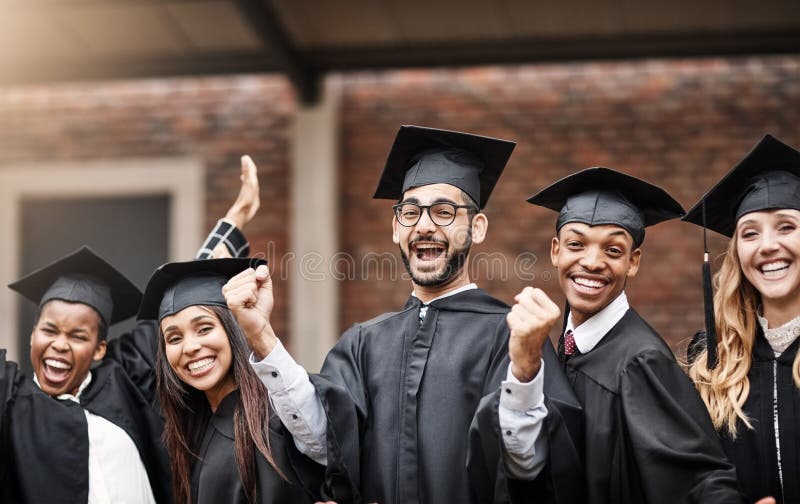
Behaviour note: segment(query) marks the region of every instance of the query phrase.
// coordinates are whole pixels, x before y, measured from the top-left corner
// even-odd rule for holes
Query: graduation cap
[[[516,144],[511,141],[453,131],[409,125],[400,126],[373,198],[399,200],[404,192],[412,188],[439,183],[450,184],[466,192],[483,209]]]
[[[75,251],[7,286],[41,307],[50,300],[60,300],[88,305],[96,311],[107,325],[111,325],[136,314],[142,295],[138,288],[115,268],[89,248],[85,246]]]
[[[151,277],[146,287],[138,316],[139,320],[159,320],[176,313],[190,306],[199,305],[228,306],[221,291],[229,279],[244,270],[268,264],[266,260],[254,258],[226,258],[167,263],[158,268]]]
[[[585,169],[563,178],[545,188],[527,200],[530,203],[548,208],[559,212],[556,227],[557,232],[568,222],[581,222],[590,226],[605,225],[617,225],[626,230],[632,237],[636,248],[644,241],[645,227],[683,216],[684,212],[680,204],[661,188],[637,178],[605,167],[594,167]]]
[[[728,237],[732,237],[739,219],[744,215],[757,211],[773,209],[800,209],[800,152],[767,133],[757,145],[691,208],[683,220],[704,227],[704,249],[703,282],[708,358],[707,362],[709,370],[716,366],[716,326],[714,318],[713,295],[705,229],[710,229]]]

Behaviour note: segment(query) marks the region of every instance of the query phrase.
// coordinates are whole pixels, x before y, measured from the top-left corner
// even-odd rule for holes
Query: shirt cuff
[[[307,375],[306,371],[300,366],[296,362],[291,356],[279,340],[278,341],[272,351],[260,361],[256,360],[254,354],[250,354],[249,361],[256,373],[267,388],[270,393],[277,393],[284,392]]]
[[[501,388],[500,407],[522,413],[527,412],[541,406],[544,400],[543,388],[545,367],[544,361],[542,360],[540,370],[531,382],[520,382],[513,374],[509,363],[506,379],[501,384]]]

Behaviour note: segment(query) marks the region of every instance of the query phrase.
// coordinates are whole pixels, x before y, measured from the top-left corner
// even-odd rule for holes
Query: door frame
[[[0,165],[0,281],[7,285],[21,276],[20,267],[20,210],[22,199],[28,197],[45,197],[64,198],[165,195],[170,197],[168,249],[169,260],[191,259],[201,241],[205,215],[205,179],[204,166],[199,159],[191,157],[103,159],[64,162],[60,161],[15,163]],[[4,286],[0,286],[0,348],[6,348],[8,360],[18,360],[20,349],[18,345],[18,304],[21,300],[20,296]]]

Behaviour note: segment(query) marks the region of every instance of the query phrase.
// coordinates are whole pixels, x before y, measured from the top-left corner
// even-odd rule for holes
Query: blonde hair
[[[757,331],[757,309],[761,296],[743,274],[737,251],[737,239],[735,235],[730,241],[720,269],[715,278],[716,291],[714,295],[718,361],[715,369],[707,370],[707,351],[703,350],[689,368],[689,374],[706,405],[716,430],[728,432],[734,439],[737,434],[737,418],[750,429],[754,428],[742,408],[749,395],[750,387],[748,375],[752,362],[752,355]],[[793,362],[793,375],[795,386],[800,387],[800,351]]]

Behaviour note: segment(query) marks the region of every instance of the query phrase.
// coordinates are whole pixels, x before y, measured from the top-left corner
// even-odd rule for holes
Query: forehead
[[[403,201],[415,199],[422,204],[424,204],[438,200],[444,199],[456,202],[463,205],[462,190],[449,184],[441,183],[437,183],[413,188],[406,191],[403,195]]]
[[[189,323],[195,319],[202,316],[210,317],[214,319],[217,319],[216,315],[208,307],[200,305],[194,305],[185,308],[174,314],[164,317],[160,322],[161,327],[164,328],[170,325],[176,325]]]
[[[622,239],[633,241],[633,239],[629,232],[620,226],[612,224],[606,224],[591,226],[581,222],[568,222],[559,231],[559,236],[576,235],[583,236],[589,239],[599,240]]]
[[[760,222],[765,222],[784,217],[791,217],[800,220],[800,211],[793,209],[774,209],[770,210],[764,210],[752,212],[742,215],[737,222],[737,227],[745,223]]]
[[[52,322],[60,324],[66,324],[74,326],[91,326],[96,327],[100,321],[100,316],[93,308],[83,303],[71,302],[56,299],[46,302],[41,310],[39,320],[45,322]]]

